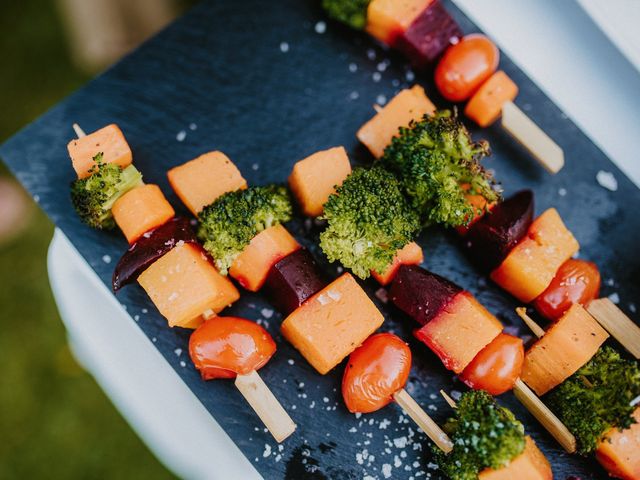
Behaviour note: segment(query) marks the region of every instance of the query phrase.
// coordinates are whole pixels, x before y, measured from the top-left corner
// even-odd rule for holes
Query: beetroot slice
[[[444,308],[448,305],[457,294],[463,291],[461,287],[440,276],[415,265],[402,265],[392,282],[389,297],[396,306],[420,324],[425,325],[436,316]]]
[[[289,315],[310,297],[325,287],[328,283],[323,278],[314,259],[306,249],[300,248],[279,261],[270,270],[264,285],[265,290],[272,304],[285,316]]]
[[[534,209],[534,196],[531,190],[522,190],[495,206],[492,210],[472,225],[464,239],[472,261],[481,269],[486,272],[490,272],[499,266],[511,251],[527,233],[533,219]]]
[[[182,218],[173,218],[164,224],[144,234],[133,244],[129,248],[119,261],[112,276],[112,287],[114,292],[137,279],[139,275],[158,259],[175,247],[179,242],[196,243],[197,239],[192,230],[189,220]]]
[[[396,41],[396,47],[406,55],[415,67],[421,69],[432,65],[449,46],[463,36],[462,30],[438,0],[434,0],[425,9],[412,23],[409,27]]]

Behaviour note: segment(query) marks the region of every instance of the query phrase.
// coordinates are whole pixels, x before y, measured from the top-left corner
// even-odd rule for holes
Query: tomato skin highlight
[[[189,350],[190,356],[195,366],[200,372],[204,380],[223,378],[231,379],[239,375],[247,374],[264,366],[276,351],[276,344],[268,332],[261,326],[251,321],[236,317],[215,317],[206,321],[192,333],[189,343]]]
[[[456,44],[448,48],[435,69],[435,83],[442,96],[450,101],[459,102],[470,98],[481,85],[496,71],[499,61],[499,51],[492,41],[482,34],[471,34],[464,37]]]
[[[534,306],[539,313],[550,320],[557,320],[575,303],[585,306],[592,300],[598,298],[600,290],[601,278],[598,268],[594,263],[577,259],[569,259],[560,267],[551,283],[547,288],[534,302]]]
[[[393,401],[393,394],[402,389],[407,382],[411,366],[411,352],[407,344],[398,337],[389,333],[382,333],[371,336],[357,349],[350,355],[343,377],[342,386],[342,392],[345,403],[349,411],[353,413],[368,413],[376,411]]]
[[[460,379],[471,388],[484,390],[492,395],[498,395],[512,389],[521,372],[524,359],[524,348],[522,339],[501,332],[491,343],[481,350],[460,375]]]

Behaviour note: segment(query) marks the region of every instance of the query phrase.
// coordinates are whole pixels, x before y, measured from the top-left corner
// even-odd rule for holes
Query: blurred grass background
[[[46,253],[54,225],[30,202],[28,225],[18,236],[0,245],[0,362],[2,369],[0,380],[0,479],[57,479],[174,478],[153,456],[133,432],[89,374],[82,370],[74,360],[67,345],[66,336],[49,287],[46,269]],[[49,0],[21,0],[17,2],[2,2],[0,9],[0,58],[4,59],[0,79],[0,138],[1,142],[88,80],[89,76],[75,67],[71,60],[61,15],[55,3]],[[0,163],[0,177],[8,177],[7,170]]]

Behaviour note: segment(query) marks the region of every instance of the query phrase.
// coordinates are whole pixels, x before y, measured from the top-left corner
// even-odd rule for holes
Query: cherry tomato
[[[524,359],[524,347],[521,339],[501,332],[493,341],[477,354],[470,364],[466,367],[460,376],[461,380],[471,388],[484,390],[493,395],[499,395],[511,389],[520,375]]]
[[[541,315],[552,320],[557,320],[575,303],[585,305],[599,296],[601,280],[597,266],[591,262],[575,259],[569,259],[560,267],[551,283],[543,293],[535,300],[534,305]]]
[[[220,378],[234,378],[239,374],[245,374],[258,369],[265,365],[276,351],[276,345],[269,333],[261,326],[251,321],[242,318],[232,317],[214,317],[204,323],[193,332],[190,338],[189,347],[190,358],[205,380]]]
[[[486,36],[478,34],[472,34],[464,37],[456,44],[448,48],[436,68],[435,75],[435,83],[441,94],[447,99],[454,102],[459,102],[467,99],[496,71],[499,61],[499,50]]]
[[[343,376],[342,387],[343,398],[347,407],[350,412],[368,413],[378,410],[393,401],[393,394],[403,388],[407,381],[411,365],[411,352],[407,344],[394,334],[382,333],[370,337],[357,349],[350,356]]]

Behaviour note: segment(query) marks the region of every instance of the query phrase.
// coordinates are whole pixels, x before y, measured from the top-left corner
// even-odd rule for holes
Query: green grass
[[[129,427],[91,377],[75,363],[67,346],[66,337],[49,288],[46,269],[46,252],[54,227],[36,207],[26,232],[0,249],[0,366],[0,479],[59,479],[172,478],[171,474],[156,460]],[[69,62],[61,21],[51,0],[22,0],[18,2],[2,2],[0,9],[0,55],[3,65],[0,81],[0,103],[3,113],[0,117],[0,139],[5,139],[87,80]],[[7,175],[6,170],[0,166],[0,175]]]

